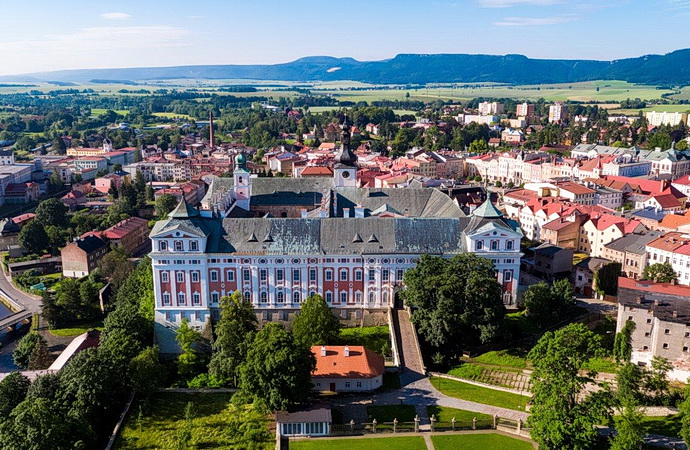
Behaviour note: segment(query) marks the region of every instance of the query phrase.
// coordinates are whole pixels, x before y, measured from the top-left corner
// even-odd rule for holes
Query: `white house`
[[[382,379],[385,368],[384,358],[372,351],[362,346],[314,346],[310,349],[316,358],[316,368],[312,375],[313,390],[318,391],[343,392],[370,392],[382,386]]]

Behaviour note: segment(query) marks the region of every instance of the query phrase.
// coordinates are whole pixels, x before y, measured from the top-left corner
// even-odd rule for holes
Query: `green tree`
[[[28,369],[30,357],[35,347],[42,338],[38,332],[29,332],[19,340],[13,354],[13,360],[16,366],[22,369]]]
[[[56,169],[55,169],[47,181],[47,185],[49,193],[54,193],[59,192],[64,189],[64,183],[62,179]]]
[[[87,448],[83,438],[88,437],[93,438],[89,425],[82,423],[78,424],[71,418],[65,416],[64,412],[57,403],[45,398],[38,397],[25,400],[12,411],[0,425],[0,442],[3,449],[44,450],[63,450]]]
[[[36,209],[35,213],[36,215],[36,219],[45,226],[49,226],[66,227],[68,224],[68,218],[67,213],[68,209],[58,198],[51,198],[41,202]]]
[[[125,253],[118,248],[106,254],[101,260],[99,264],[100,273],[110,279],[113,288],[117,291],[132,272],[134,268],[133,264]]]
[[[630,360],[632,352],[632,334],[636,327],[635,323],[627,320],[621,331],[616,334],[614,342],[613,356],[617,362],[626,362]]]
[[[313,295],[306,299],[301,308],[300,313],[294,320],[292,330],[296,341],[309,348],[315,345],[324,345],[333,344],[338,338],[340,327],[340,322],[333,314],[331,309],[323,298],[319,295]]]
[[[434,256],[423,255],[417,265],[405,273],[404,278],[405,291],[402,293],[407,304],[413,308],[412,319],[421,337],[430,345],[447,354],[457,352],[465,346],[489,342],[501,335],[505,310],[501,296],[501,288],[496,279],[492,261],[470,253],[464,253],[448,259]]]
[[[673,281],[677,281],[677,275],[669,262],[662,263],[657,263],[649,265],[644,268],[642,275],[644,279],[649,280],[653,280],[660,283],[669,283]]]
[[[681,415],[681,428],[679,433],[680,435],[686,443],[690,442],[690,384],[686,384],[684,391],[684,399],[678,407],[679,411]]]
[[[46,369],[50,366],[52,359],[48,350],[48,346],[46,341],[41,337],[36,344],[32,351],[29,358],[28,367],[29,370],[41,370]]]
[[[312,387],[310,378],[316,364],[315,358],[309,349],[296,342],[293,335],[284,329],[282,325],[277,323],[268,323],[262,330],[258,332],[252,345],[247,354],[246,360],[240,367],[240,388],[256,400],[263,400],[271,410],[284,410],[295,404],[304,402],[309,395]]]
[[[469,147],[469,151],[472,153],[482,153],[487,152],[489,148],[487,143],[485,140],[481,139],[477,139],[477,140],[472,141]]]
[[[551,325],[563,319],[572,315],[575,308],[575,294],[572,285],[567,279],[555,281],[550,288],[546,283],[542,282],[529,286],[523,297],[528,316],[540,327]]]
[[[130,303],[120,304],[106,318],[104,322],[104,329],[101,336],[100,349],[103,353],[109,355],[111,359],[124,363],[129,361],[151,344],[153,336],[153,325],[152,321],[142,316],[139,312],[139,306],[134,302]]]
[[[139,314],[152,322],[154,318],[154,304],[152,267],[150,258],[147,256],[139,262],[133,271],[128,274],[126,278],[117,291],[115,299],[117,305],[126,304],[138,304]]]
[[[31,383],[27,377],[18,372],[13,372],[0,381],[0,421],[9,415],[12,410],[25,399],[28,390]]]
[[[174,210],[178,203],[179,203],[176,197],[170,194],[162,194],[155,202],[155,207],[156,213],[159,219],[165,219],[170,212]]]
[[[591,447],[598,435],[595,425],[604,421],[610,416],[611,396],[606,389],[590,394],[583,399],[577,400],[587,383],[596,383],[593,372],[586,376],[582,376],[581,371],[587,361],[601,351],[599,337],[582,324],[578,323],[569,325],[557,331],[545,333],[528,355],[533,367],[532,380],[533,405],[528,423],[532,428],[532,438],[539,443],[541,449],[586,449]]]
[[[651,368],[645,374],[643,382],[644,388],[649,392],[653,393],[655,398],[659,399],[667,395],[669,391],[669,385],[668,372],[673,369],[673,366],[668,359],[660,356],[653,356],[651,363]]]
[[[617,434],[612,440],[612,449],[622,450],[641,449],[644,443],[642,424],[642,414],[639,405],[642,374],[639,368],[635,365],[628,362],[618,372],[616,378],[616,400],[620,410],[620,414],[614,417]]]
[[[57,138],[53,139],[52,144],[51,151],[54,152],[59,155],[62,155],[66,154],[67,147],[62,138],[58,137],[55,137]]]
[[[27,393],[27,398],[44,398],[52,401],[57,399],[60,388],[60,377],[59,373],[47,373],[47,374],[39,376],[32,382]]]
[[[156,391],[162,384],[161,374],[165,368],[160,363],[158,357],[158,347],[155,346],[146,348],[130,361],[128,373],[131,380],[132,386],[136,392],[147,397]]]
[[[221,317],[215,327],[215,339],[213,343],[213,352],[209,366],[210,374],[217,377],[225,382],[231,382],[237,386],[237,368],[246,358],[247,351],[251,345],[257,325],[257,320],[250,302],[244,300],[239,290],[231,295],[221,298],[220,303]]]
[[[258,401],[250,404],[238,405],[233,402],[228,406],[229,413],[229,421],[227,424],[227,432],[230,443],[235,448],[246,448],[250,449],[261,448],[261,445],[270,442],[272,437],[267,425],[267,416],[269,413],[262,402]]]
[[[178,360],[178,372],[183,378],[191,379],[196,373],[199,362],[199,358],[197,350],[195,346],[200,340],[199,333],[188,325],[188,321],[185,317],[182,321],[176,333],[176,340],[181,350]]]
[[[22,227],[19,233],[18,240],[21,246],[31,253],[40,253],[50,246],[50,239],[45,230],[44,226],[38,221],[34,219]]]

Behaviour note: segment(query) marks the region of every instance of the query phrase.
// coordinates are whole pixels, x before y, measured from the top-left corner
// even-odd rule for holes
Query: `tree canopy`
[[[68,223],[68,218],[67,214],[68,208],[57,198],[51,198],[41,202],[35,210],[36,219],[45,226],[49,226],[66,227]]]
[[[302,305],[299,314],[295,319],[292,326],[292,330],[296,341],[307,347],[332,344],[336,341],[339,334],[340,324],[339,320],[333,315],[331,309],[321,295],[313,295],[306,299]]]
[[[502,290],[496,278],[492,261],[470,253],[465,253],[448,259],[434,256],[423,255],[416,267],[407,271],[404,276],[405,289],[403,295],[408,305],[413,308],[412,319],[420,335],[425,342],[445,353],[458,353],[464,346],[490,342],[501,335],[505,309],[501,296]]]
[[[155,210],[157,215],[159,219],[165,219],[166,217],[177,205],[179,203],[176,197],[170,194],[162,194],[155,202]]]
[[[546,283],[542,282],[536,284],[530,285],[523,297],[528,316],[540,327],[554,324],[572,315],[575,309],[575,294],[572,286],[568,279],[555,281],[550,288]]]
[[[232,295],[221,298],[220,303],[221,317],[215,327],[215,339],[212,346],[213,352],[209,366],[209,373],[215,376],[227,383],[231,382],[236,385],[237,369],[245,359],[253,340],[257,325],[257,320],[250,301],[245,301],[240,291],[236,291]]]
[[[669,262],[664,262],[662,263],[657,263],[649,265],[644,268],[642,275],[644,279],[649,280],[653,280],[660,283],[669,283],[673,281],[677,281],[677,275],[673,268]]]
[[[42,223],[34,219],[22,227],[19,233],[18,240],[21,246],[31,253],[40,253],[50,246],[50,240]]]
[[[240,367],[240,388],[255,399],[264,401],[268,407],[274,410],[284,410],[298,403],[304,402],[310,393],[312,387],[311,374],[315,368],[316,361],[314,356],[309,349],[296,342],[293,335],[280,324],[273,322],[267,324],[262,330],[257,333],[253,343],[247,354],[246,360]]]
[[[539,443],[541,449],[590,449],[598,434],[594,426],[606,420],[610,415],[611,400],[610,393],[605,389],[588,395],[583,399],[578,399],[586,383],[595,383],[593,376],[582,376],[580,372],[588,360],[600,352],[600,337],[588,329],[582,324],[578,323],[569,325],[554,332],[546,332],[527,356],[533,365],[532,381],[533,403],[529,420],[532,430],[532,438]]]

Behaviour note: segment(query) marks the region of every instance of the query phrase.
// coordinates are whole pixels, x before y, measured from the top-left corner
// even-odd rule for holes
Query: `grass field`
[[[392,422],[397,418],[399,422],[410,422],[414,421],[415,414],[415,407],[411,405],[379,405],[375,406],[367,406],[367,422],[376,419],[378,423],[388,422]]]
[[[388,326],[385,326],[353,328],[343,328],[340,330],[339,343],[342,345],[354,345],[363,346],[375,352],[380,353],[384,345],[388,345],[390,349],[390,339]]]
[[[392,450],[426,450],[426,445],[423,437],[419,436],[413,437],[376,438],[360,439],[340,439],[336,440],[318,439],[295,441],[290,443],[290,450]]]
[[[436,435],[431,437],[433,443],[436,450],[468,449],[497,450],[523,450],[534,449],[531,443],[498,434],[465,434],[463,435]]]
[[[180,118],[186,120],[191,120],[192,118],[191,116],[184,114],[178,114],[170,112],[159,112],[155,113],[152,113],[153,116],[162,117],[173,119],[176,118]]]
[[[232,448],[232,443],[228,438],[227,432],[230,413],[227,409],[231,394],[182,394],[160,393],[153,397],[149,406],[145,408],[139,421],[138,405],[134,404],[114,448],[121,449],[179,449],[179,442],[178,435],[186,423],[184,411],[188,402],[192,402],[194,409],[191,434],[191,446],[186,448]],[[275,447],[275,442],[267,442],[260,448],[271,449]]]
[[[491,351],[473,358],[472,359],[473,362],[487,364],[523,369],[526,367],[527,363],[524,352],[517,350],[502,350],[500,351]]]
[[[681,428],[681,416],[677,413],[676,415],[653,417],[644,417],[642,423],[642,428],[646,434],[655,434],[674,437],[679,437],[679,433]]]
[[[92,108],[91,111],[91,116],[93,117],[97,117],[101,115],[106,113],[108,111],[107,109],[99,108]],[[128,114],[128,110],[114,110],[114,112],[120,115],[124,115]]]
[[[461,399],[503,408],[524,411],[526,403],[529,401],[529,397],[517,394],[487,388],[453,380],[432,377],[430,380],[434,387],[446,395]]]
[[[460,422],[465,422],[472,421],[474,417],[478,420],[491,420],[494,418],[487,414],[480,413],[459,409],[440,406],[428,406],[427,411],[430,418],[434,414],[439,422],[451,422],[453,418]]]
[[[102,331],[103,329],[103,322],[101,321],[91,323],[69,328],[50,329],[49,331],[51,335],[62,337],[66,337],[77,336],[82,334],[90,330],[95,329]]]

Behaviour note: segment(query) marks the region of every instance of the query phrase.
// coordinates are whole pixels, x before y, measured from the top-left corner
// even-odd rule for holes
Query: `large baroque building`
[[[333,177],[287,178],[250,178],[244,154],[237,155],[233,179],[215,179],[198,211],[183,199],[167,219],[156,223],[151,233],[155,300],[156,337],[163,353],[177,353],[173,332],[185,318],[198,329],[219,318],[219,299],[238,290],[254,305],[260,321],[290,320],[307,297],[314,294],[322,295],[341,320],[347,323],[378,323],[385,321],[387,308],[402,305],[397,295],[406,270],[414,266],[422,254],[449,256],[470,251],[494,261],[506,306],[516,305],[521,233],[516,221],[507,220],[489,200],[467,217],[449,196],[433,188],[370,189],[358,187],[356,157],[349,148],[349,127],[344,125]]]

